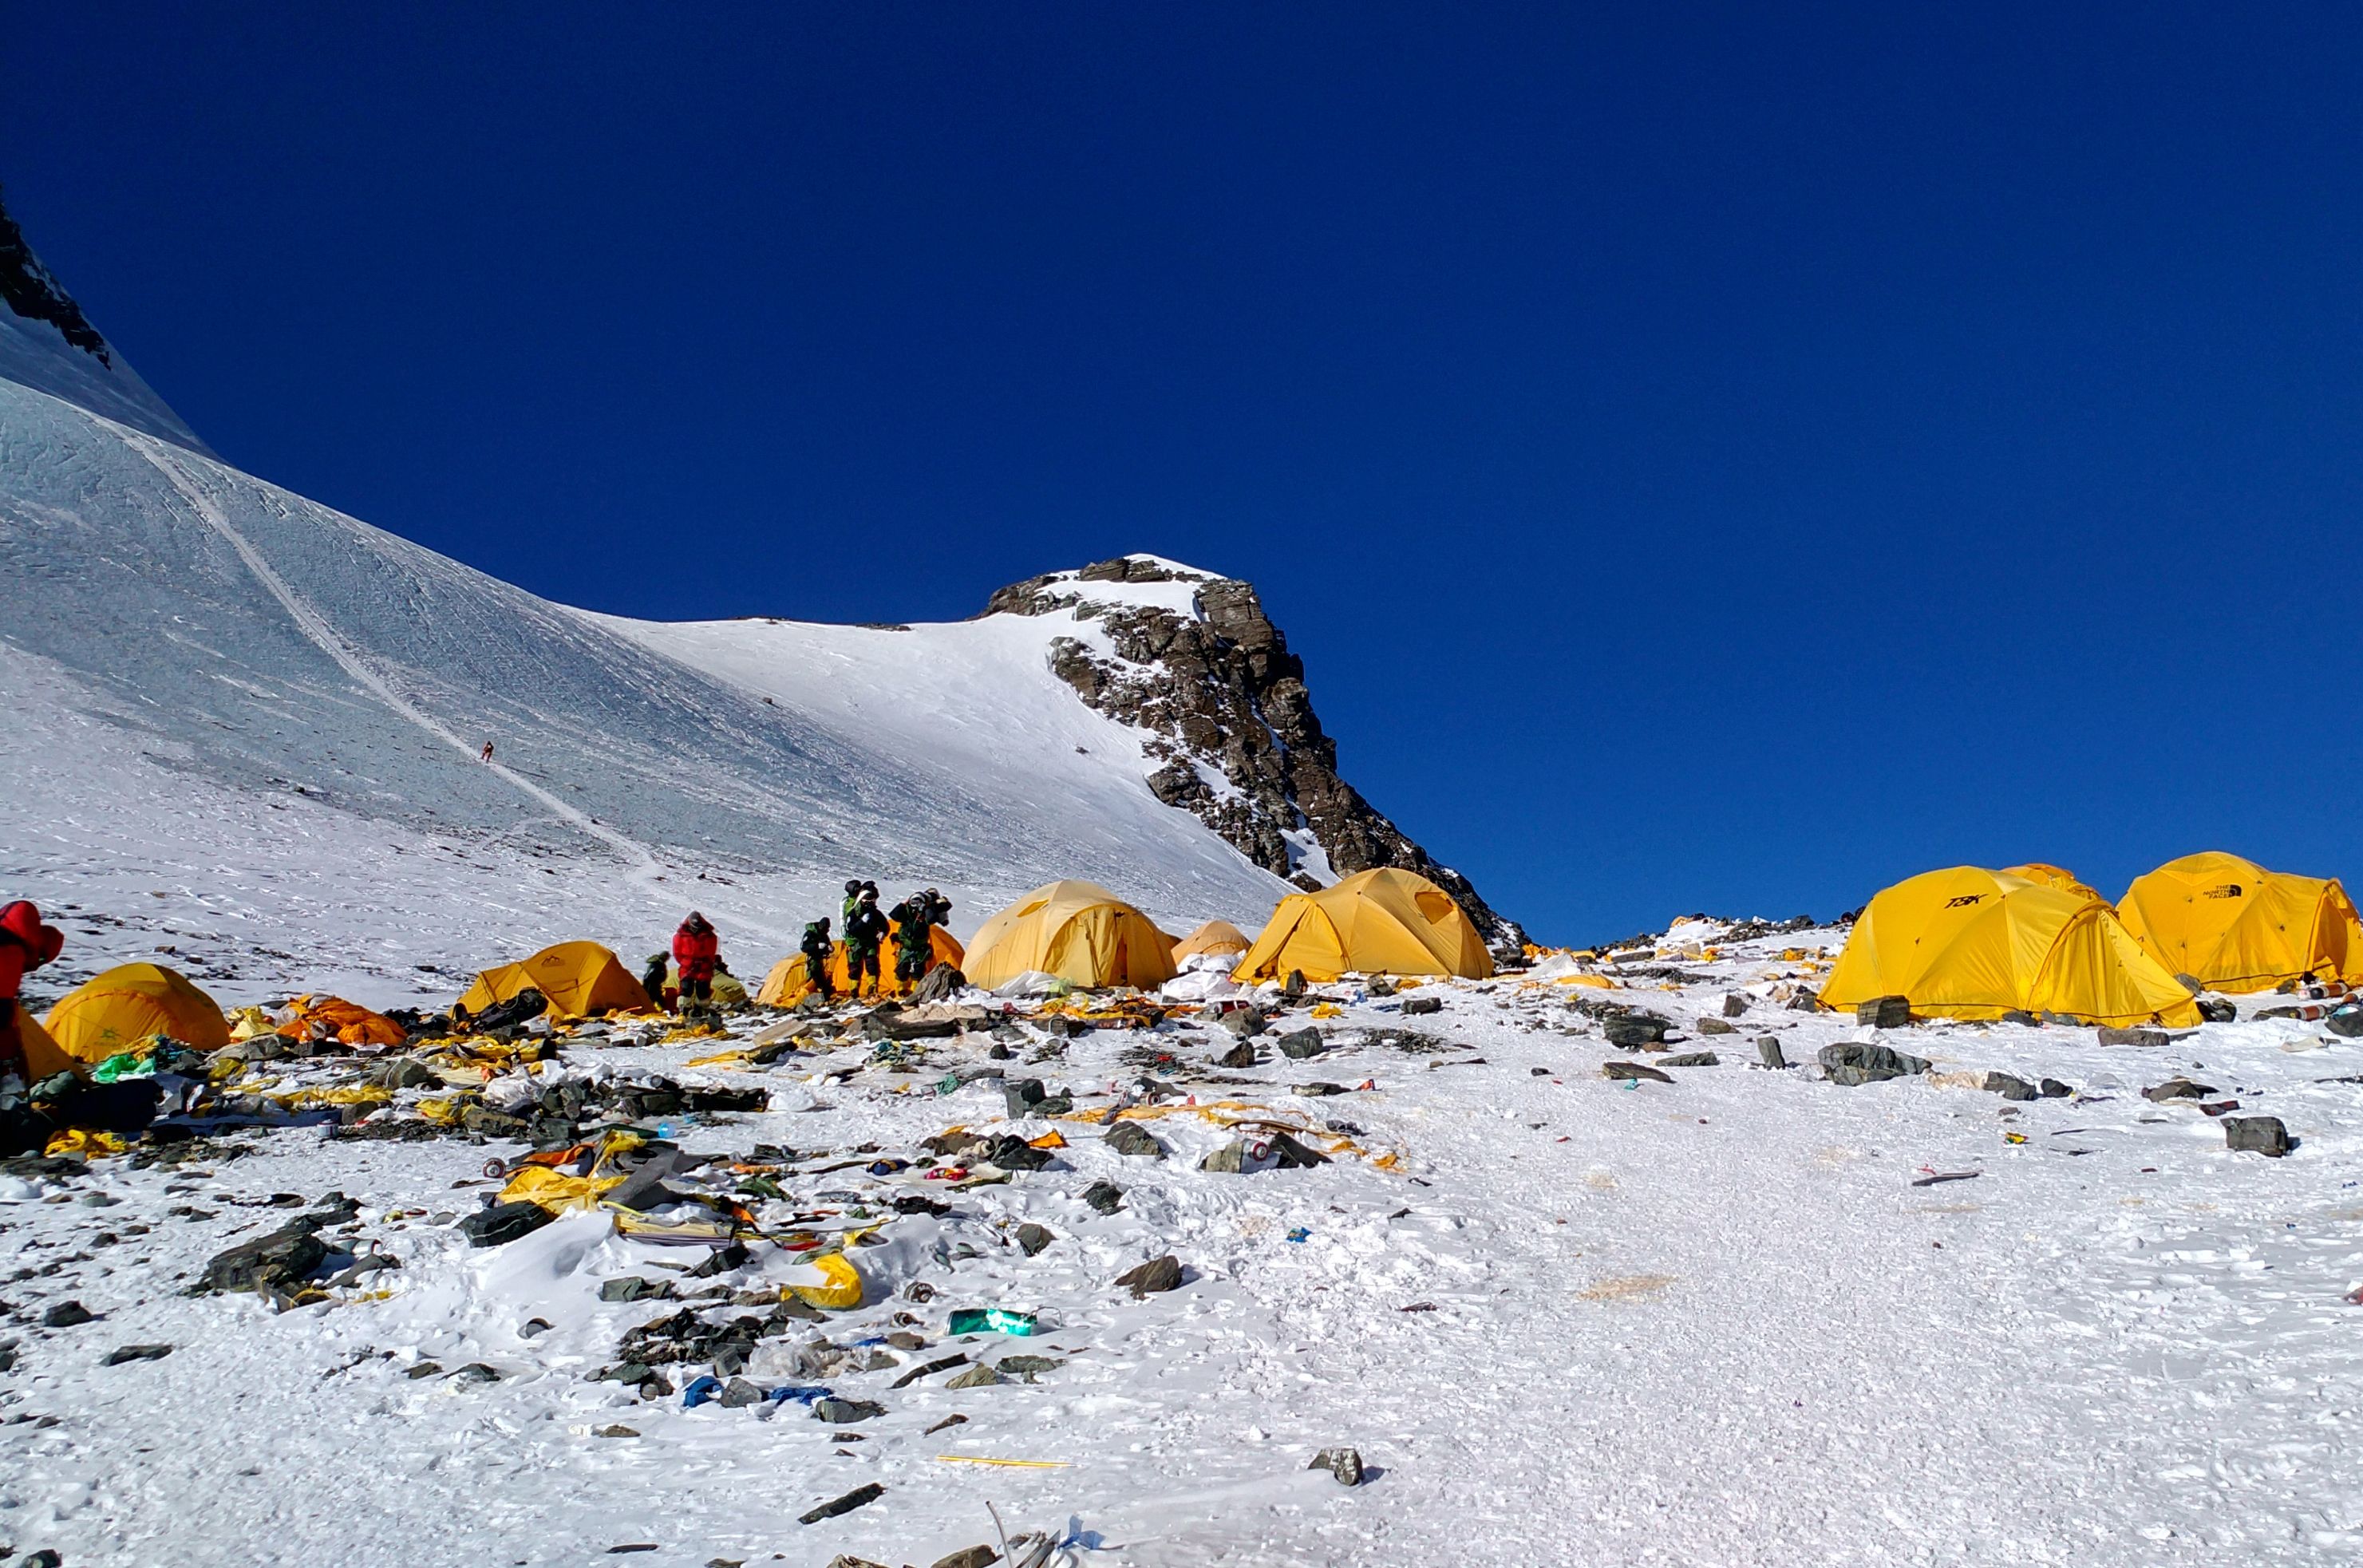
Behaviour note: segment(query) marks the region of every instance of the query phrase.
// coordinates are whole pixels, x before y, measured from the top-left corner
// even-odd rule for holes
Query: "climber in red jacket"
[[[671,950],[679,973],[679,1009],[685,1016],[694,1009],[711,1010],[712,982],[718,957],[718,935],[701,912],[693,911],[673,935]]]
[[[58,928],[42,923],[38,906],[28,900],[16,900],[0,909],[0,1077],[12,1073],[29,1084],[31,1075],[17,1023],[23,975],[55,959],[63,948],[63,934]]]

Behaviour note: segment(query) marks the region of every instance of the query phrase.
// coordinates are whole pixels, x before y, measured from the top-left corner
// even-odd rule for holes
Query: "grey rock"
[[[1307,1469],[1326,1470],[1341,1484],[1348,1486],[1359,1485],[1363,1476],[1363,1464],[1358,1451],[1352,1448],[1336,1448],[1321,1450],[1308,1464]]]
[[[2163,1083],[2142,1091],[2144,1098],[2157,1103],[2185,1099],[2192,1100],[2202,1099],[2220,1092],[2215,1087],[2196,1082],[2185,1077],[2178,1075]]]
[[[1322,1054],[1326,1048],[1326,1043],[1317,1029],[1308,1027],[1278,1036],[1275,1042],[1277,1048],[1286,1056],[1292,1059],[1306,1059]]]
[[[876,1418],[886,1413],[883,1406],[872,1401],[829,1397],[815,1399],[812,1407],[813,1419],[830,1424],[851,1424]]]
[[[1986,1091],[2000,1094],[2006,1099],[2015,1101],[2034,1100],[2039,1097],[2036,1087],[2010,1074],[1990,1070],[1984,1077],[1982,1087]]]
[[[735,1377],[728,1380],[718,1398],[718,1403],[728,1408],[745,1408],[761,1404],[765,1397],[764,1391],[756,1385],[743,1378]]]
[[[2075,1093],[2072,1087],[2056,1078],[2043,1077],[2038,1086],[2039,1094],[2045,1098],[2069,1098]]]
[[[2025,1010],[2012,1009],[2004,1010],[1998,1021],[2020,1026],[2040,1027],[2043,1021],[2037,1014]]]
[[[604,1302],[628,1302],[664,1295],[667,1287],[661,1283],[639,1276],[621,1276],[602,1281],[598,1298]]]
[[[1725,1019],[1736,1019],[1745,1015],[1750,1005],[1749,999],[1739,993],[1726,993],[1722,1001],[1722,1016]]]
[[[313,1232],[315,1228],[308,1220],[299,1220],[261,1237],[240,1243],[215,1255],[206,1264],[194,1289],[197,1294],[254,1290],[268,1294],[292,1294],[316,1272],[328,1256],[327,1249]]]
[[[1255,1046],[1248,1041],[1242,1038],[1238,1043],[1218,1058],[1216,1065],[1227,1068],[1251,1068],[1259,1064]]]
[[[1902,996],[1885,996],[1863,1002],[1856,1009],[1858,1023],[1883,1029],[1903,1028],[1911,1022],[1909,999]]]
[[[1663,1056],[1659,1065],[1667,1068],[1688,1067],[1710,1067],[1721,1065],[1719,1055],[1713,1051],[1705,1051]]]
[[[1176,1257],[1169,1253],[1143,1264],[1119,1276],[1115,1283],[1129,1289],[1136,1299],[1144,1298],[1149,1293],[1171,1291],[1182,1284],[1182,1268]]]
[[[487,1384],[500,1381],[503,1375],[497,1369],[485,1363],[476,1362],[465,1364],[449,1375],[449,1381],[464,1384]]]
[[[536,1204],[522,1200],[488,1207],[462,1219],[458,1229],[474,1246],[483,1247],[504,1244],[531,1232],[552,1221],[556,1215]]]
[[[1402,1005],[1402,1012],[1405,1017],[1433,1015],[1440,1013],[1443,1010],[1442,999],[1434,997],[1415,997],[1406,999]]]
[[[1777,1070],[1787,1069],[1791,1065],[1786,1060],[1781,1043],[1777,1037],[1769,1035],[1758,1037],[1755,1043],[1759,1057],[1759,1064],[1764,1067]]]
[[[1104,1135],[1104,1142],[1117,1154],[1123,1156],[1164,1159],[1167,1152],[1161,1143],[1137,1122],[1119,1121]]]
[[[1249,1007],[1223,1013],[1218,1020],[1219,1026],[1235,1036],[1244,1039],[1262,1033],[1266,1030],[1267,1019],[1260,1008]]]
[[[2097,1031],[2098,1043],[2102,1045],[2122,1045],[2140,1047],[2158,1047],[2169,1043],[2170,1037],[2164,1030],[2139,1027],[2128,1028],[2103,1027]]]
[[[1714,1036],[1736,1034],[1737,1031],[1735,1025],[1720,1018],[1706,1015],[1697,1020],[1694,1026],[1697,1033]]]
[[[1630,1062],[1613,1061],[1603,1064],[1602,1076],[1611,1080],[1626,1081],[1644,1080],[1670,1084],[1675,1082],[1669,1075],[1654,1067]]]
[[[1602,1021],[1603,1034],[1610,1044],[1621,1049],[1635,1049],[1663,1042],[1670,1027],[1669,1021],[1644,1014],[1617,1014],[1604,1018]]]
[[[991,1366],[979,1364],[966,1369],[947,1381],[944,1387],[956,1390],[997,1385],[1002,1379]]]
[[[1928,1061],[1880,1045],[1844,1043],[1825,1046],[1818,1054],[1817,1059],[1832,1081],[1850,1088],[1928,1072],[1931,1065]]]
[[[1044,1084],[1037,1077],[1004,1081],[1003,1086],[1006,1114],[1013,1119],[1022,1119],[1035,1113],[1035,1110],[1048,1098]]]
[[[916,1005],[948,1000],[967,984],[966,978],[960,968],[947,963],[939,963],[928,970],[913,991],[911,999]]]
[[[965,1353],[957,1353],[909,1369],[891,1386],[898,1390],[924,1377],[967,1364],[969,1359]]]
[[[2201,996],[2194,999],[2195,1006],[2204,1022],[2231,1022],[2237,1021],[2237,1007],[2230,999],[2219,996]]]
[[[405,1056],[381,1066],[368,1076],[368,1082],[391,1089],[436,1087],[443,1082],[433,1069],[416,1058]]]
[[[884,1494],[883,1485],[872,1482],[865,1485],[826,1503],[821,1504],[800,1517],[800,1522],[807,1525],[848,1513],[874,1501]]]
[[[1049,1246],[1056,1238],[1047,1228],[1036,1223],[1028,1222],[1019,1225],[1015,1234],[1018,1246],[1028,1256],[1036,1255]]]
[[[39,1321],[42,1327],[53,1329],[77,1326],[96,1320],[98,1316],[77,1300],[68,1300],[50,1306],[42,1312]]]
[[[2225,1117],[2223,1121],[2227,1150],[2234,1152],[2251,1152],[2276,1158],[2286,1155],[2291,1147],[2285,1126],[2279,1118],[2268,1116]]]
[[[1081,1197],[1084,1204],[1103,1215],[1112,1215],[1123,1207],[1124,1189],[1106,1180],[1098,1180],[1091,1184]]]
[[[169,1343],[149,1343],[121,1346],[110,1352],[103,1360],[103,1364],[110,1366],[135,1361],[150,1361],[160,1360],[172,1353],[174,1347]]]
[[[1243,1174],[1253,1168],[1247,1142],[1242,1139],[1236,1139],[1207,1154],[1199,1163],[1199,1169],[1215,1174]]]
[[[1065,1364],[1061,1360],[1049,1357],[1029,1354],[1004,1356],[993,1369],[1004,1378],[1019,1378],[1027,1383],[1035,1382],[1038,1374],[1058,1369]]]
[[[1811,988],[1800,986],[1786,1006],[1789,1010],[1811,1012],[1819,1010],[1821,1006],[1817,993]]]

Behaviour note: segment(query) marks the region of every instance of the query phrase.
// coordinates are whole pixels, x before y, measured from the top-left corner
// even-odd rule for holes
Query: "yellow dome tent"
[[[1250,939],[1237,927],[1226,921],[1215,920],[1205,922],[1173,945],[1172,957],[1177,966],[1187,958],[1207,954],[1235,956],[1246,953],[1252,945]]]
[[[772,966],[754,999],[769,1006],[793,1006],[810,991],[805,958],[795,953]],[[880,996],[905,995],[912,988],[903,985],[894,975],[895,935],[899,933],[900,922],[890,921],[890,935],[880,952]],[[965,956],[962,944],[940,925],[930,928],[931,969],[938,962],[961,966]],[[831,985],[836,995],[845,995],[850,991],[850,973],[844,943],[833,944],[829,966]]]
[[[645,989],[611,950],[592,941],[572,941],[548,947],[522,961],[483,970],[459,1001],[472,1014],[511,999],[528,987],[540,990],[556,1014],[582,1018],[614,1010],[638,1010],[651,1005]]]
[[[1451,897],[1425,878],[1396,868],[1381,868],[1355,874],[1319,892],[1292,894],[1283,899],[1233,974],[1241,982],[1261,981],[1300,970],[1309,981],[1328,982],[1347,973],[1485,977],[1494,973],[1492,959],[1477,930]]]
[[[1149,988],[1174,977],[1170,939],[1143,913],[1095,883],[1063,879],[1035,889],[986,921],[970,943],[964,970],[972,984],[992,988],[1029,971],[1044,971],[1085,988],[1124,986]]]
[[[152,964],[134,963],[104,971],[59,999],[42,1022],[64,1054],[83,1062],[98,1063],[160,1033],[199,1051],[213,1051],[229,1043],[228,1026],[221,1009],[210,997],[177,971]]]
[[[26,1056],[30,1083],[37,1083],[61,1071],[80,1072],[82,1065],[65,1053],[39,1021],[28,1012],[20,1010],[16,1016],[17,1037]]]
[[[2158,1021],[2176,1027],[2201,1021],[2190,991],[2142,948],[2102,899],[2005,873],[1962,867],[1924,873],[1879,892],[1858,918],[1820,994],[1825,1005],[1846,1010],[1883,996],[1906,996],[1915,1015],[1990,1021],[2012,1010],[2058,1013],[2103,1026]]]
[[[2050,886],[2073,893],[2099,896],[2097,890],[2085,884],[2071,872],[2062,867],[2046,863],[2036,862],[2024,864],[2004,868],[2003,874]]]
[[[2172,861],[2135,880],[2118,907],[2126,927],[2168,970],[2228,993],[2267,990],[2308,974],[2353,985],[2363,982],[2363,931],[2355,904],[2339,881],[2270,872],[2235,855],[2208,851]]]

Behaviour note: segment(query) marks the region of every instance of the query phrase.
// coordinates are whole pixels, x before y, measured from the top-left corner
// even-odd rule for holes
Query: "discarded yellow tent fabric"
[[[222,1010],[210,997],[174,969],[139,962],[104,971],[61,999],[43,1021],[49,1033],[67,1055],[87,1063],[98,1063],[161,1033],[199,1051],[212,1051],[228,1043],[229,1030]]]
[[[64,1052],[39,1021],[27,1011],[19,1010],[15,1017],[17,1037],[26,1056],[31,1084],[63,1071],[81,1073],[83,1066]]]
[[[1980,868],[1961,867],[1921,874],[1880,891],[1859,916],[1821,992],[1825,1004],[1846,1010],[1883,996],[1906,996],[1914,1014],[1969,1020],[1994,1019],[2010,1010],[2056,1013],[2106,1026],[2156,1021],[2172,1026],[2196,1025],[2200,1018],[2188,988],[2147,954],[2101,898]]]
[[[594,942],[575,941],[552,945],[522,961],[483,971],[460,1001],[471,1014],[509,999],[528,987],[540,990],[555,1013],[582,1018],[613,1010],[635,1010],[651,1005],[644,988],[612,951]]]
[[[277,1033],[292,1039],[332,1038],[347,1045],[397,1046],[406,1043],[406,1031],[390,1019],[338,997],[323,994],[300,996],[290,1003],[291,1019],[277,1027]]]
[[[2230,993],[2264,990],[2308,975],[2363,984],[2363,924],[2358,924],[2357,907],[2338,880],[2270,872],[2242,857],[2209,851],[2170,862],[2133,881],[2119,907],[2124,924],[2169,971]]]
[[[1177,965],[1187,958],[1202,955],[1236,955],[1245,954],[1253,944],[1239,928],[1226,921],[1215,920],[1207,922],[1174,944],[1172,955]]]
[[[2062,867],[2046,863],[2035,862],[2004,868],[2003,874],[2058,888],[2073,893],[2098,896],[2097,890],[2085,884],[2071,872]]]
[[[1105,889],[1083,880],[1060,880],[1036,889],[986,921],[971,941],[963,968],[971,983],[991,988],[1029,971],[1043,971],[1082,987],[1129,986],[1145,988],[1159,985],[1176,975],[1170,954],[1172,943],[1146,915]]]
[[[1299,970],[1311,981],[1328,982],[1347,973],[1485,977],[1493,973],[1492,958],[1476,929],[1451,897],[1425,878],[1396,868],[1380,868],[1353,875],[1319,892],[1286,896],[1233,975],[1242,982],[1277,978]]]
[[[775,963],[756,995],[756,1001],[773,1006],[792,1006],[810,991],[805,958],[799,953]],[[901,923],[890,921],[890,934],[880,954],[880,995],[893,996],[904,995],[913,988],[902,984],[894,975],[895,939]],[[937,962],[960,966],[966,957],[962,944],[940,925],[930,929],[931,967]],[[829,966],[834,994],[844,995],[850,991],[850,972],[844,943],[834,944]]]

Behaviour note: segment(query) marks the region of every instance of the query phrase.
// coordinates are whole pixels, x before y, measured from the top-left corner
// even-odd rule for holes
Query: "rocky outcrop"
[[[1159,801],[1194,814],[1257,864],[1311,889],[1359,871],[1388,866],[1417,872],[1449,891],[1494,947],[1514,949],[1524,941],[1520,927],[1493,911],[1465,877],[1437,863],[1338,775],[1335,743],[1323,730],[1305,687],[1304,668],[1247,582],[1202,574],[1147,557],[1126,557],[1012,585],[993,594],[984,613],[1036,616],[1062,613],[1096,627],[1096,636],[1059,636],[1051,643],[1050,668],[1093,709],[1145,732],[1155,767],[1146,780]],[[1192,589],[1190,613],[1119,587],[1171,583]]]
[[[17,226],[0,199],[0,299],[17,316],[49,323],[57,328],[68,344],[95,357],[104,365],[112,366],[111,353],[104,337],[92,326],[77,304],[31,251]]]

